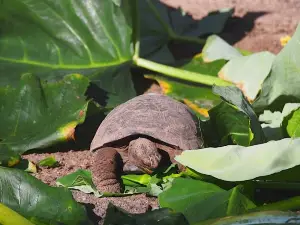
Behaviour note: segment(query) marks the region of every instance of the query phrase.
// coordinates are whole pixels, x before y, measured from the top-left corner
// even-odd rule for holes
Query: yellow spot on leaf
[[[62,135],[62,138],[65,140],[75,140],[75,129],[77,125],[77,123],[75,122],[71,122],[69,123],[63,127],[59,129],[59,131]]]
[[[80,74],[74,74],[74,77],[78,79],[81,79],[82,77],[82,75]]]
[[[289,35],[285,36],[280,38],[280,42],[282,46],[285,46],[291,38]]]
[[[20,159],[18,158],[12,158],[8,161],[8,165],[7,163],[8,167],[10,167],[14,166],[20,162]]]
[[[157,80],[159,84],[162,89],[163,93],[166,94],[171,92],[171,85],[170,84],[166,82],[161,80]]]
[[[209,117],[208,110],[203,108],[201,108],[195,104],[191,101],[187,99],[183,99],[184,103],[193,110],[198,113],[206,117]]]

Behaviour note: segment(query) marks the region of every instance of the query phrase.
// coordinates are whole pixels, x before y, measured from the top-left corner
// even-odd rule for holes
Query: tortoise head
[[[159,165],[162,159],[161,155],[158,151],[156,144],[150,140],[146,138],[138,138],[133,140],[129,143],[128,152],[128,157],[129,161],[145,172],[149,174],[151,174]]]

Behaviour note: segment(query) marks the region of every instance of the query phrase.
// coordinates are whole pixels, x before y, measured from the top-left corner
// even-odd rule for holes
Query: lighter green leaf
[[[300,65],[299,67],[300,56],[299,51],[300,53],[300,24],[296,30],[292,38],[276,57],[273,63],[272,69],[270,75],[266,79],[262,86],[261,93],[257,100],[253,103],[253,107],[258,111],[261,111],[267,107],[271,107],[277,109],[281,109],[285,103],[292,102],[299,101],[300,97],[300,91],[299,87],[300,79]]]
[[[256,97],[260,90],[263,82],[270,72],[275,55],[269,52],[258,52],[260,53],[255,53],[248,56],[236,57],[232,59],[223,67],[219,73],[219,77],[227,81],[234,83],[242,90],[244,95],[246,96],[249,101],[253,101]]]
[[[270,175],[285,170],[292,168],[300,164],[300,153],[299,148],[300,142],[299,138],[294,139],[288,138],[277,141],[270,141],[266,143],[247,147],[231,145],[215,148],[208,148],[197,150],[185,151],[180,155],[175,157],[175,160],[184,165],[189,167],[198,172],[203,174],[210,175],[219,179],[229,181],[241,181],[250,180],[258,177]]]
[[[211,62],[213,61],[222,59],[229,60],[237,57],[241,57],[242,55],[238,50],[230,45],[217,35],[212,35],[210,36],[209,36],[204,47],[202,51],[204,62]]]

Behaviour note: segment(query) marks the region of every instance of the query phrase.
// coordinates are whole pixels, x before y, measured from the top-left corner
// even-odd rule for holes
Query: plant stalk
[[[134,41],[134,53],[133,58],[134,60],[138,58],[139,57],[140,47],[140,20],[139,15],[138,4],[139,4],[137,0],[136,0],[134,4],[134,11],[135,13],[133,17],[134,29],[133,37]]]
[[[184,42],[188,42],[196,44],[203,45],[206,43],[206,39],[199,38],[195,37],[182,36],[174,34],[172,35],[171,36],[171,40],[174,40]]]
[[[135,64],[136,65],[143,68],[151,70],[155,72],[161,73],[167,76],[183,80],[192,82],[206,85],[211,86],[215,85],[222,86],[227,86],[234,85],[231,83],[223,80],[217,77],[214,77],[209,75],[192,72],[180,69],[165,65],[154,62],[141,58],[134,58],[133,60]]]

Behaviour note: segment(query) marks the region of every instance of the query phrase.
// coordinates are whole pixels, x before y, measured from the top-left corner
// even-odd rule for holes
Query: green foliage
[[[222,99],[226,102],[232,105],[245,114],[249,117],[251,130],[253,132],[254,136],[252,142],[252,144],[260,144],[265,142],[266,140],[260,124],[256,115],[252,107],[243,94],[241,90],[236,87],[223,87],[213,86],[213,92],[221,96]]]
[[[23,216],[36,225],[45,225],[49,224],[58,225],[62,224],[69,225],[76,225],[91,224],[91,222],[88,218],[85,208],[74,200],[70,191],[64,188],[50,187],[27,173],[17,169],[15,169],[0,167],[0,181],[1,187],[0,198],[0,202]]]
[[[211,126],[215,128],[216,134],[219,137],[221,145],[234,144],[245,146],[249,146],[254,136],[250,128],[250,122],[249,117],[242,112],[235,108],[225,102],[223,102],[218,105],[210,110],[209,114]]]
[[[207,40],[202,52],[204,61],[206,62],[210,62],[223,59],[228,60],[238,57],[241,57],[242,55],[238,50],[230,45],[225,41],[223,39],[216,35],[211,35]]]
[[[47,157],[43,159],[38,162],[38,165],[42,167],[55,167],[59,166],[59,162],[57,161],[56,160],[54,156],[51,156]]]
[[[295,166],[300,165],[299,157],[300,153],[298,149],[300,143],[300,139],[294,139],[287,138],[277,141],[271,141],[264,144],[257,145],[246,147],[235,145],[230,145],[217,148],[207,148],[199,150],[195,150],[185,151],[174,159],[180,163],[191,168],[196,171],[203,174],[210,175],[219,179],[229,181],[244,181],[272,174],[295,167]]]
[[[56,180],[56,184],[59,186],[61,186],[66,187],[70,189],[74,189],[79,190],[85,193],[93,193],[96,195],[94,196],[100,197],[101,195],[97,190],[94,184],[93,183],[91,173],[90,171],[81,169],[78,169],[78,170],[74,172],[59,178]]]
[[[223,29],[228,19],[233,13],[232,9],[219,10],[213,13],[211,13],[201,20],[193,20],[190,15],[182,15],[180,9],[171,9],[164,4],[157,0],[152,1],[148,0],[144,1],[138,1],[139,17],[141,37],[140,39],[141,43],[141,50],[140,54],[141,56],[156,62],[168,64],[173,64],[176,62],[175,58],[168,45],[172,41],[189,41],[204,45],[204,40],[197,38],[201,36],[214,33],[220,33]]]
[[[223,9],[212,12],[200,20],[194,20],[180,9],[171,9],[159,1],[115,0],[96,0],[82,1],[60,0],[12,0],[0,2],[0,166],[0,192],[1,224],[11,223],[45,225],[91,224],[84,207],[74,200],[69,189],[74,189],[100,197],[122,196],[140,193],[159,197],[160,209],[138,215],[129,214],[110,204],[103,224],[202,224],[248,224],[297,222],[299,215],[282,211],[299,210],[299,196],[287,200],[265,204],[252,198],[256,187],[260,185],[266,188],[288,188],[299,191],[299,135],[300,114],[299,67],[299,47],[300,25],[284,49],[276,56],[268,52],[252,53],[232,47],[224,40],[216,35],[222,31],[228,19],[233,13],[233,9]],[[176,156],[176,160],[187,168],[179,173],[172,166],[166,171],[145,175],[123,174],[122,179],[125,186],[125,193],[99,193],[92,181],[91,171],[80,169],[57,180],[57,184],[65,188],[50,187],[25,172],[37,172],[31,161],[21,160],[21,153],[53,146],[59,142],[65,142],[74,138],[75,129],[85,121],[90,103],[96,105],[96,111],[107,112],[122,103],[136,96],[142,83],[133,83],[133,77],[141,74],[158,82],[164,93],[184,103],[198,115],[205,142],[205,149],[183,151],[181,155]],[[204,48],[196,56],[178,57],[171,48],[173,44],[192,43],[195,51]],[[54,158],[48,158],[38,162],[40,166],[52,167],[58,164]],[[245,214],[253,211],[264,211],[259,213]],[[265,212],[269,210],[282,210],[277,212]],[[3,216],[3,211],[12,218]]]
[[[241,214],[245,212],[249,209],[255,207],[255,204],[241,193],[238,186],[228,191],[224,190],[213,184],[190,179],[176,178],[172,183],[171,187],[159,195],[159,206],[173,209],[174,211],[183,213],[191,225],[205,220],[228,216]]]
[[[269,52],[260,52],[256,53],[246,56],[236,57],[232,59],[220,70],[219,75],[223,79],[234,83],[241,89],[248,100],[251,101],[255,100],[258,94],[261,89],[261,86],[267,76],[270,72],[275,56]]]
[[[0,133],[1,145],[6,144],[14,151],[18,153],[23,153],[28,150],[47,147],[62,141],[70,140],[74,134],[76,126],[84,122],[87,109],[88,103],[84,94],[89,84],[88,78],[77,74],[65,76],[63,80],[53,83],[49,83],[42,81],[34,75],[24,74],[21,78],[19,86],[16,88],[9,86],[1,88],[0,99],[0,123],[2,124],[0,128]]]
[[[254,107],[257,111],[261,111],[266,108],[281,109],[286,103],[293,102],[299,102],[300,96],[300,89],[297,87],[300,81],[299,70],[299,65],[300,55],[298,54],[300,50],[299,42],[300,38],[300,26],[299,24],[292,38],[275,58],[273,63],[271,72],[262,85],[262,89],[260,95],[254,103]]]

